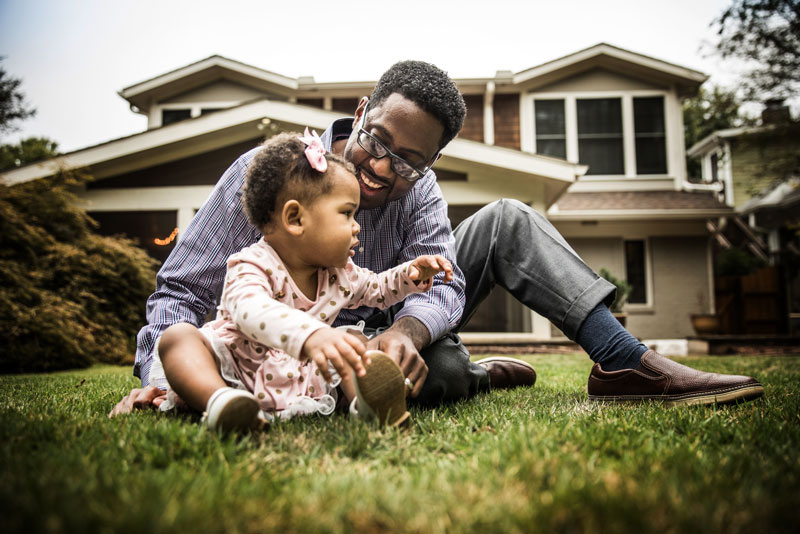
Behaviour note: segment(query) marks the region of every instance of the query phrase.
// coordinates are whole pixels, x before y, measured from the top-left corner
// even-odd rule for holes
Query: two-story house
[[[681,99],[694,94],[706,78],[705,74],[605,44],[601,44],[517,73],[499,71],[492,77],[455,80],[467,102],[468,114],[463,131],[444,151],[435,168],[455,225],[487,203],[503,197],[517,198],[547,215],[589,265],[627,279],[634,288],[627,310],[629,329],[639,337],[683,337],[691,334],[689,317],[700,293],[713,306],[710,243],[705,221],[731,211],[706,187],[686,184]],[[155,257],[165,258],[228,164],[272,133],[309,127],[322,130],[334,119],[352,114],[360,97],[370,94],[375,81],[323,83],[308,77],[293,79],[217,55],[123,89],[119,94],[129,102],[132,111],[148,116],[148,130],[3,174],[3,183],[13,184],[49,176],[61,166],[88,166],[96,179],[78,192],[82,204],[108,233],[124,233],[139,239]],[[515,334],[517,339],[540,340],[557,335],[547,320],[524,307],[499,288],[470,323],[470,331]]]

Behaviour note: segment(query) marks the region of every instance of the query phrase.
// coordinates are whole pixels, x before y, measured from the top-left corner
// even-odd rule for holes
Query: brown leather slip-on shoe
[[[673,361],[652,350],[648,350],[642,357],[640,365],[636,368],[609,372],[603,371],[599,364],[595,364],[591,371],[588,383],[589,399],[597,401],[628,401],[659,400],[669,404],[704,404],[741,402],[755,399],[763,395],[763,386],[753,378],[745,376],[717,374],[699,371]]]
[[[534,368],[529,364],[523,361],[517,359],[505,357],[490,357],[474,362],[484,367],[487,370],[490,381],[490,385],[492,389],[508,389],[523,386],[534,386],[536,379],[536,374]]]

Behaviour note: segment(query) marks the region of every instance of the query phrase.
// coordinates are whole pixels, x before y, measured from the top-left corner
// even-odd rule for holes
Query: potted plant
[[[690,317],[694,331],[699,336],[713,335],[719,332],[720,324],[719,316],[715,313],[710,312],[706,304],[706,296],[704,291],[698,289],[697,296],[697,303],[700,313],[691,314]]]
[[[605,268],[601,268],[598,274],[616,287],[616,292],[615,299],[609,308],[610,310],[621,324],[625,327],[627,314],[623,312],[623,308],[630,294],[632,287],[627,281],[618,278],[611,274],[609,270]]]

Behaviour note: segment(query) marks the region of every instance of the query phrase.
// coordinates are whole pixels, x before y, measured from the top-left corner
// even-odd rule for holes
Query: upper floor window
[[[644,96],[638,97],[580,98],[534,98],[535,153],[568,159],[590,166],[586,175],[633,175],[664,174],[668,173],[667,162],[664,96]]]
[[[566,131],[564,111],[564,99],[556,100],[537,100],[535,108],[535,125],[537,153],[549,156],[566,159]]]
[[[635,145],[637,174],[663,174],[667,173],[666,152],[666,142],[664,118],[664,104],[663,97],[645,97],[641,98],[633,98],[634,114]]]
[[[624,163],[622,117],[621,98],[605,98],[603,99],[578,99],[576,103],[577,109],[577,123],[579,162],[589,166],[587,174],[598,174],[603,175],[624,174]]]

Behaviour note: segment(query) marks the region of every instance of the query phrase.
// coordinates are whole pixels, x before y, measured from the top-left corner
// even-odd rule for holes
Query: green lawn
[[[498,392],[435,410],[412,410],[413,423],[408,431],[378,431],[339,415],[280,423],[268,433],[228,439],[207,432],[189,416],[164,416],[150,411],[109,421],[105,414],[135,382],[128,369],[106,366],[66,373],[0,377],[0,532],[311,532],[724,532],[800,532],[800,356],[687,358],[688,364],[707,370],[755,375],[765,384],[765,398],[739,406],[667,408],[653,403],[634,406],[600,405],[588,402],[585,387],[591,363],[584,355],[532,355],[524,358],[535,366],[539,377],[535,388]]]

